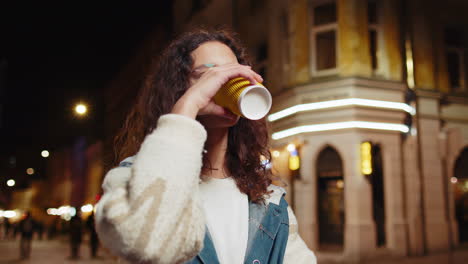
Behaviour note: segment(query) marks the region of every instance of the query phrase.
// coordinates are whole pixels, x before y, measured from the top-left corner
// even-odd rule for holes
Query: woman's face
[[[205,64],[217,66],[227,64],[238,63],[237,58],[231,49],[223,43],[215,41],[210,41],[202,44],[192,52],[193,64],[193,71],[194,73],[191,77],[191,83],[195,82],[208,68]],[[206,115],[198,116],[197,119],[207,128],[226,128],[234,126],[238,121],[240,117],[226,110],[227,114],[223,115]]]

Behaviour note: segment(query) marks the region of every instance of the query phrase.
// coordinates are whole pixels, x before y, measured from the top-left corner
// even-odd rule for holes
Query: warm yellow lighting
[[[92,212],[93,210],[93,205],[89,204],[85,204],[87,205],[83,205],[81,208],[81,211],[84,213]]]
[[[41,156],[45,158],[49,157],[50,153],[46,150],[44,150],[41,152]]]
[[[289,144],[288,143],[287,150],[290,152],[292,152],[297,149],[296,148],[295,144],[291,144],[293,143]]]
[[[407,75],[407,81],[408,87],[412,89],[415,87],[414,68],[413,58],[412,47],[410,39],[407,39],[405,42],[406,63]]]
[[[454,184],[458,182],[458,181],[457,177],[451,177],[451,183],[455,183]]]
[[[13,187],[15,184],[15,180],[11,179],[10,178],[7,182],[7,184],[9,187]]]
[[[274,155],[272,156],[276,158],[280,156],[280,152],[276,150],[274,151],[273,151],[272,155]]]
[[[342,180],[338,180],[336,183],[336,187],[340,189],[342,189],[344,186],[344,181]]]
[[[3,212],[3,217],[8,218],[13,218],[17,216],[17,213],[15,211],[11,210],[8,210]]]
[[[29,175],[33,175],[34,173],[34,169],[32,168],[28,168],[26,171],[27,174]]]
[[[409,131],[408,126],[402,124],[388,123],[373,122],[363,121],[345,121],[343,122],[330,123],[322,124],[308,125],[295,127],[276,132],[271,135],[272,140],[276,140],[304,133],[305,133],[334,130],[354,128],[367,129],[371,129],[393,131],[399,131],[403,133],[408,133]]]
[[[293,170],[298,170],[300,167],[300,159],[298,155],[294,155],[296,156],[290,156],[289,159],[288,165],[289,169],[295,171]]]
[[[364,175],[368,175],[372,174],[372,146],[370,142],[365,142],[361,143],[361,173]]]
[[[267,119],[271,122],[290,116],[294,114],[303,112],[333,108],[339,107],[354,106],[372,107],[379,108],[398,110],[404,111],[412,115],[416,115],[416,110],[411,106],[405,103],[389,101],[378,100],[358,98],[344,98],[346,99],[341,99],[318,102],[309,103],[303,104],[298,104],[284,109],[269,115]]]
[[[402,124],[390,123],[386,123],[363,121],[346,121],[342,122],[331,123],[321,124],[307,125],[295,127],[276,132],[272,134],[272,139],[275,140],[304,133],[305,133],[334,130],[355,128],[364,129],[370,129],[392,131],[398,131],[404,133],[410,132],[408,126]]]
[[[59,216],[63,219],[67,221],[69,221],[71,218],[72,217],[76,215],[76,210],[75,208],[68,205],[65,205],[58,208],[48,208],[46,211],[48,215],[55,215]]]
[[[46,211],[48,215],[60,215],[57,208],[48,208]]]
[[[82,115],[86,114],[87,110],[87,106],[81,103],[79,105],[78,103],[75,107],[75,111],[78,115]]]

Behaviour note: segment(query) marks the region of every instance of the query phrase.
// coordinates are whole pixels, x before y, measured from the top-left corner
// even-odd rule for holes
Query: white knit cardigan
[[[168,114],[160,117],[157,128],[146,137],[131,167],[117,167],[108,172],[102,185],[104,193],[97,205],[96,218],[97,231],[103,244],[114,253],[133,263],[183,263],[191,259],[201,251],[205,234],[205,221],[199,193],[199,177],[202,164],[202,153],[207,134],[203,126],[197,121],[181,115]],[[307,247],[297,232],[297,221],[292,211],[288,206],[290,228],[284,263],[316,263],[315,256]],[[266,197],[268,202],[278,203],[284,190],[272,185],[273,194]]]

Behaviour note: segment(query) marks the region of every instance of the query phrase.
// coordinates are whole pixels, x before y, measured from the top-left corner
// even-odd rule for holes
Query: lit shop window
[[[457,93],[466,91],[466,84],[465,61],[465,50],[463,47],[463,33],[461,30],[451,29],[446,29],[445,32],[446,56],[449,81],[451,91]]]
[[[325,1],[320,4],[312,6],[312,22],[311,35],[312,39],[311,43],[312,47],[312,59],[311,63],[312,75],[318,76],[320,75],[337,74],[337,68],[337,9],[335,1]]]

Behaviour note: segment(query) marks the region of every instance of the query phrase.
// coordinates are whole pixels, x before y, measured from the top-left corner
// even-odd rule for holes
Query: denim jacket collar
[[[253,234],[249,233],[248,246],[244,263],[280,263],[269,258],[274,255],[281,255],[280,260],[283,257],[288,235],[289,228],[287,208],[287,203],[282,197],[280,204],[270,203],[266,206],[266,211],[263,218],[261,220],[259,225],[255,220],[249,219],[249,232],[251,227],[257,231]],[[282,234],[278,240],[276,235],[286,232],[286,235]],[[272,251],[283,251],[282,254],[278,252],[274,252]]]
[[[249,227],[247,248],[244,263],[273,263],[269,257],[273,255],[282,261],[286,245],[289,228],[289,223],[287,209],[287,203],[283,197],[285,193],[283,188],[274,186],[273,192],[264,204],[257,204],[249,201]],[[197,257],[201,263],[210,264],[220,264],[208,229],[206,229],[204,243],[204,247]],[[278,239],[277,238],[278,233],[282,233]],[[285,225],[282,229],[280,228],[282,224]],[[255,250],[252,249],[255,244]],[[192,264],[197,262],[188,262]],[[281,263],[276,261],[275,263]],[[276,252],[271,252],[276,250]]]
[[[219,264],[219,260],[210,234],[208,228],[206,228],[204,242],[204,246],[202,250],[198,255],[202,263],[208,263]]]

